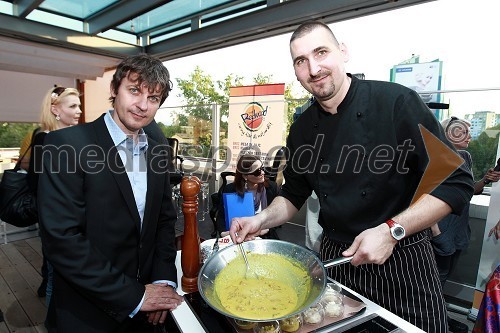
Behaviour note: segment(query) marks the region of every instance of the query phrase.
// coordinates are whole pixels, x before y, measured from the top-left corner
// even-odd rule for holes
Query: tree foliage
[[[33,131],[39,124],[23,123],[2,123],[0,126],[0,147],[5,148],[9,148],[20,147],[21,143],[26,135]]]
[[[302,106],[307,100],[310,97],[306,91],[303,89],[299,96],[294,96],[293,93],[294,83],[286,85],[285,94],[285,99],[288,103],[287,116],[287,134],[289,131],[290,127],[293,122],[293,117],[295,113],[297,107]]]
[[[173,137],[175,134],[180,132],[181,131],[181,127],[182,126],[178,125],[167,126],[160,122],[158,124],[159,127],[166,137]]]
[[[221,140],[227,138],[228,130],[229,100],[230,88],[243,85],[244,78],[238,75],[232,74],[227,75],[223,80],[214,80],[197,65],[187,79],[176,79],[177,84],[181,91],[178,95],[183,101],[184,105],[176,115],[176,119],[172,126],[161,125],[163,131],[167,136],[182,135],[183,126],[191,127],[193,129],[192,138],[192,144],[201,146],[200,151],[209,154],[208,149],[210,147],[212,135],[211,130],[211,123],[212,109],[214,104],[220,108],[221,122],[220,120],[221,136]],[[293,116],[296,107],[304,104],[308,97],[306,93],[301,93],[300,96],[293,96],[294,83],[286,85],[285,92],[285,100],[287,103],[287,132],[293,120]],[[260,85],[273,83],[273,74],[268,75],[260,73],[251,79],[251,85]]]
[[[221,111],[221,115],[228,115],[228,111],[229,91],[231,86],[241,86],[243,78],[237,75],[231,74],[227,75],[224,80],[213,80],[211,76],[207,74],[197,65],[194,70],[187,79],[176,79],[178,85],[182,92],[178,96],[184,100],[186,106],[183,111],[193,117],[205,120],[211,120],[212,105],[217,104],[222,106]]]
[[[500,133],[497,133],[496,137],[494,138],[489,137],[485,132],[482,132],[476,140],[471,141],[467,150],[469,151],[472,157],[473,163],[473,173],[476,180],[478,180],[484,176],[489,169],[495,166],[497,160],[495,160],[498,147],[499,137]],[[500,130],[500,125],[496,126],[488,129],[495,130]]]
[[[211,121],[212,104],[217,104],[221,106],[221,118],[226,120],[228,116],[230,87],[239,86],[243,85],[244,78],[234,74],[227,75],[224,80],[213,80],[211,76],[203,71],[198,65],[187,79],[176,79],[178,86],[182,91],[177,96],[182,98],[186,106],[183,108],[183,112],[189,116],[200,119]],[[286,84],[285,95],[285,99],[288,104],[287,120],[288,122],[287,130],[292,121],[295,108],[302,105],[308,97],[307,93],[303,93],[299,96],[293,96],[294,83]],[[260,85],[265,84],[269,84],[273,82],[273,75],[258,73],[252,80],[252,84]],[[222,131],[227,134],[227,122],[222,121],[221,126]],[[177,114],[179,125],[183,114]]]

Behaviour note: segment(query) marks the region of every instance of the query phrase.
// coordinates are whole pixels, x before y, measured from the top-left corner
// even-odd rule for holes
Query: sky
[[[438,59],[443,61],[442,90],[474,90],[493,89],[485,92],[459,92],[444,94],[445,102],[450,102],[450,114],[461,117],[476,111],[492,111],[500,113],[500,75],[498,38],[497,34],[500,29],[500,0],[439,0],[414,6],[335,23],[329,25],[339,41],[345,43],[350,53],[350,59],[346,66],[347,71],[353,73],[364,73],[367,79],[389,81],[391,68],[415,54],[420,56],[420,62],[426,62]],[[164,62],[174,79],[174,90],[163,106],[170,107],[183,105],[183,100],[176,96],[181,92],[176,86],[175,78],[187,78],[197,65],[215,80],[221,80],[231,73],[245,77],[244,84],[252,84],[252,78],[258,74],[271,75],[274,83],[294,84],[296,92],[301,88],[295,77],[289,52],[290,33],[253,42]],[[168,112],[159,112],[156,119],[167,123]]]

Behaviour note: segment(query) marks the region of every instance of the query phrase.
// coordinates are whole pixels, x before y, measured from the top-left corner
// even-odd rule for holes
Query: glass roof
[[[138,17],[134,18],[131,23],[129,22],[117,26],[117,30],[129,31],[131,24],[133,24],[137,33],[141,33],[158,27],[171,25],[182,20],[189,20],[200,13],[235,1],[227,0],[183,1],[172,1]]]
[[[266,7],[267,0],[206,0],[200,1],[182,0],[158,1],[130,0],[126,1],[114,0],[45,0],[26,14],[26,19],[48,24],[85,33],[93,34],[122,42],[136,44],[140,37],[147,36],[158,41],[193,30],[192,21],[199,21],[204,26]],[[23,9],[15,9],[15,0],[0,0],[0,12],[16,16],[15,12]],[[106,15],[113,26],[108,26],[98,21],[102,15]],[[94,25],[98,25],[97,30],[92,32]]]
[[[39,5],[39,9],[58,14],[63,16],[67,16],[78,19],[82,20],[87,18],[97,13],[101,10],[115,3],[121,2],[118,0],[87,0],[83,1],[61,0],[45,0]]]
[[[167,0],[0,0],[0,53],[0,68],[19,69],[26,71],[27,64],[33,67],[30,71],[51,74],[44,62],[37,58],[38,49],[49,50],[55,54],[46,61],[60,64],[61,59],[74,59],[75,65],[64,68],[64,73],[68,75],[76,71],[82,77],[87,77],[87,69],[80,66],[88,61],[77,60],[74,54],[91,54],[110,67],[108,59],[115,63],[127,56],[143,52],[154,55],[164,61],[218,49],[291,32],[299,24],[306,20],[319,19],[326,23],[330,23],[417,4],[433,0],[372,1],[360,0]],[[56,71],[63,72],[63,66],[58,66]],[[12,50],[18,43],[24,46]],[[72,54],[68,58],[62,54]]]

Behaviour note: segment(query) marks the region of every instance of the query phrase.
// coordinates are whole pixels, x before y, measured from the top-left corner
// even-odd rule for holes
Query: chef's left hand
[[[376,227],[365,230],[357,236],[351,246],[341,254],[346,257],[353,256],[351,264],[355,266],[372,263],[375,264],[382,264],[390,257],[397,242],[391,235],[388,225],[384,223]]]

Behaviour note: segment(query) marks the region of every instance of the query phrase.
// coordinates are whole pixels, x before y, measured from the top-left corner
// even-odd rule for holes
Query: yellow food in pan
[[[297,294],[297,289],[307,289],[310,283],[310,279],[303,268],[299,267],[280,255],[276,254],[256,254],[248,253],[249,268],[257,274],[250,274],[253,278],[245,274],[247,268],[242,258],[233,259],[218,275],[215,280],[215,291],[222,305],[229,312],[238,317],[249,319],[277,318],[288,315],[298,308],[303,302],[301,295]]]

